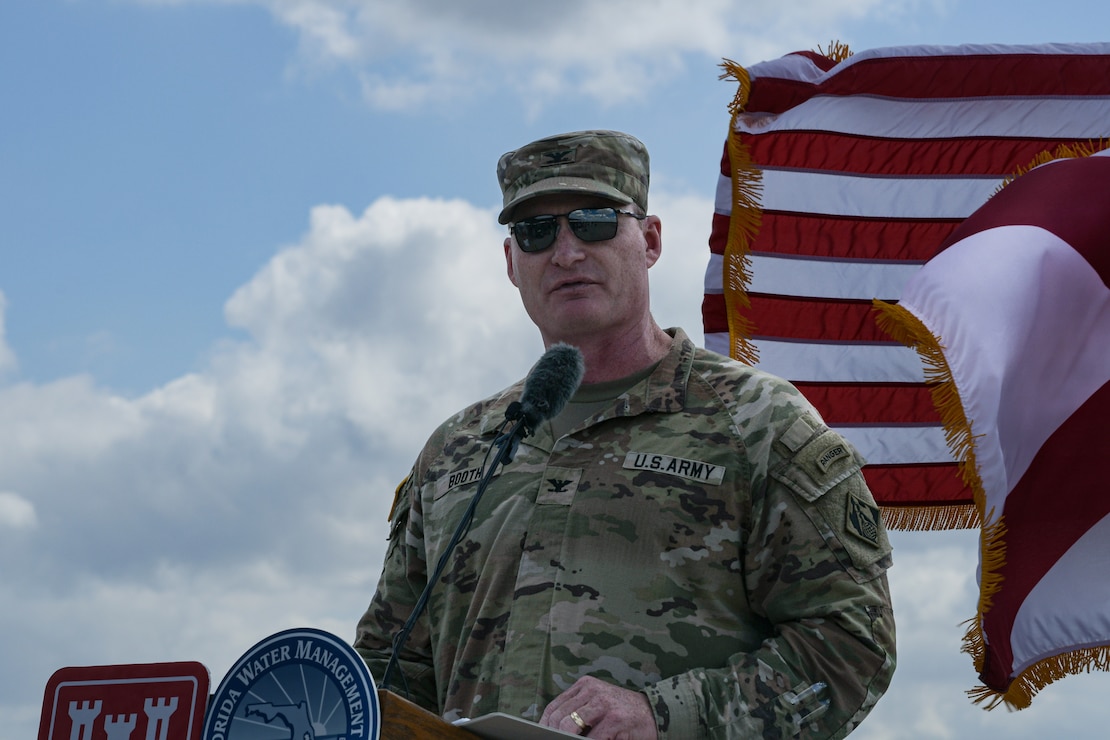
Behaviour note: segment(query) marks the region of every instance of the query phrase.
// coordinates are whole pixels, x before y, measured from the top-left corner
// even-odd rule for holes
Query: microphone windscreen
[[[585,369],[583,356],[577,348],[563,343],[558,343],[551,346],[537,362],[527,376],[520,401],[524,416],[530,427],[534,427],[541,422],[557,416],[563,409],[582,381]]]

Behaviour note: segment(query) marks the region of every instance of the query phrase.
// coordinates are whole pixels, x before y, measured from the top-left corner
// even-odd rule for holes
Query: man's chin
[[[560,306],[545,317],[548,335],[569,339],[574,337],[592,334],[603,331],[612,317],[604,309],[589,301],[581,300],[567,303]]]

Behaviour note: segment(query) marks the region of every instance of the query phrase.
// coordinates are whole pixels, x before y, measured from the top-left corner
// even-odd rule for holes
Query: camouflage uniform
[[[413,700],[451,719],[499,711],[537,720],[549,700],[587,674],[645,693],[655,713],[660,738],[841,737],[853,729],[887,688],[895,666],[894,626],[885,573],[891,550],[853,448],[821,422],[811,405],[787,382],[694,346],[681,330],[674,330],[671,351],[647,378],[558,441],[542,430],[523,442],[515,459],[494,478],[401,657],[404,680]],[[459,413],[435,431],[397,495],[385,568],[372,603],[359,624],[355,646],[379,678],[388,659],[392,637],[404,622],[475,490],[483,462],[509,403],[521,396],[518,384]]]

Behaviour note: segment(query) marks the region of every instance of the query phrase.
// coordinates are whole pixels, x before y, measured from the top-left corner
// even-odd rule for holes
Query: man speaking
[[[587,131],[547,137],[501,156],[497,170],[505,202],[498,221],[510,227],[504,246],[507,271],[547,348],[566,344],[580,351],[585,373],[560,387],[570,400],[513,442],[511,460],[492,453],[520,410],[525,380],[452,416],[433,433],[398,492],[390,520],[390,541],[378,590],[358,626],[355,646],[380,681],[393,657],[396,690],[449,720],[501,711],[590,738],[842,738],[858,724],[888,687],[895,665],[894,624],[887,582],[891,548],[855,452],[788,382],[695,346],[681,329],[661,329],[650,314],[648,272],[662,253],[661,219],[648,213],[649,159],[642,142],[618,131]]]

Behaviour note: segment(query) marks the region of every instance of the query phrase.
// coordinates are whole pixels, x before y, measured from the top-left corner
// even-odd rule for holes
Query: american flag
[[[706,347],[757,365],[794,382],[829,423],[857,447],[868,462],[863,471],[890,527],[916,529],[974,526],[979,520],[972,488],[964,478],[932,395],[944,387],[927,384],[927,370],[914,350],[895,341],[876,324],[872,299],[897,303],[906,284],[956,228],[998,189],[1005,179],[1062,146],[1087,144],[1110,137],[1110,43],[1087,44],[924,46],[875,49],[853,54],[836,44],[828,53],[801,52],[747,67],[726,61],[725,71],[739,83],[718,182],[703,306]]]
[[[964,222],[906,286],[898,306],[883,305],[881,323],[936,363],[950,391],[951,430],[966,453],[965,464],[982,519],[979,609],[964,642],[985,685],[971,692],[977,701],[1023,708],[1044,685],[1068,674],[1110,666],[1110,492],[1102,462],[1110,446],[1110,260],[1110,150],[1097,154],[1048,162],[1015,179]]]

